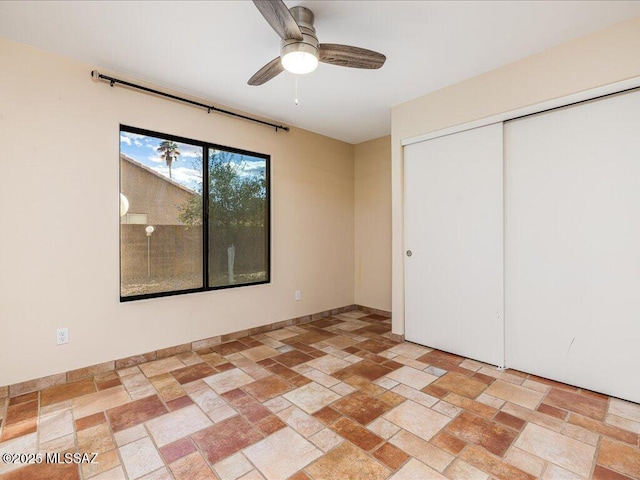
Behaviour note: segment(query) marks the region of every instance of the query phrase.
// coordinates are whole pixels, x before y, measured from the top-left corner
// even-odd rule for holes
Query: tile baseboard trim
[[[345,306],[273,323],[207,338],[188,343],[173,346],[141,354],[131,356],[69,371],[55,374],[5,386],[0,386],[0,398],[13,397],[41,390],[50,387],[73,382],[84,378],[138,365],[147,362],[164,358],[191,351],[203,350],[228,341],[244,337],[265,333],[282,328],[310,322],[332,315],[336,315],[356,310],[371,314],[390,316],[390,312],[380,310],[358,305],[352,304]]]
[[[385,316],[391,318],[391,312],[389,311],[382,310],[365,306],[359,305],[355,305],[356,309],[363,312],[370,314],[380,315]]]
[[[404,334],[397,334],[392,332],[389,334],[389,338],[393,341],[400,343],[406,340]]]

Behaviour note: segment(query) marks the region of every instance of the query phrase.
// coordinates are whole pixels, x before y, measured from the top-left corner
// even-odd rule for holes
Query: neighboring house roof
[[[121,153],[120,155],[120,159],[125,161],[136,167],[144,170],[150,173],[172,185],[181,189],[190,194],[197,195],[197,192],[188,188],[181,184],[180,184],[165,176],[160,174],[149,167],[131,158],[126,155]]]

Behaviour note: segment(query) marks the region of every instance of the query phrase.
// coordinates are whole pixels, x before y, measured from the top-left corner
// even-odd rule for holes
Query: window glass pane
[[[202,147],[186,143],[175,142],[161,138],[120,131],[120,164],[121,180],[120,215],[121,296],[126,297],[199,288],[203,288],[202,189]]]
[[[268,164],[265,158],[246,155],[215,149],[208,149],[209,201],[209,259],[209,286],[213,287],[264,282],[268,281],[268,185],[267,176]]]

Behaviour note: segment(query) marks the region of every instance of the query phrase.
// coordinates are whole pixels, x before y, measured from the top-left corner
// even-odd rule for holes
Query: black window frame
[[[120,299],[121,303],[139,300],[188,294],[267,284],[271,283],[271,156],[266,154],[184,137],[149,130],[122,124],[119,125],[119,137],[122,132],[142,135],[197,146],[203,148],[202,197],[202,264],[203,286],[198,288],[124,296],[122,296],[122,238],[119,234],[119,255]],[[264,159],[266,163],[265,168],[266,202],[265,227],[265,254],[266,278],[261,281],[228,285],[209,286],[209,165],[208,156],[211,149],[217,150]],[[119,168],[119,192],[122,184],[122,172]],[[120,158],[120,139],[118,149]],[[119,224],[119,231],[123,227]]]

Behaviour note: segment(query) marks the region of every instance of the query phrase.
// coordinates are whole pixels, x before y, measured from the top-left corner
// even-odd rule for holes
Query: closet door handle
[[[411,250],[407,250],[406,253],[407,257],[411,257],[412,256],[412,252]]]

